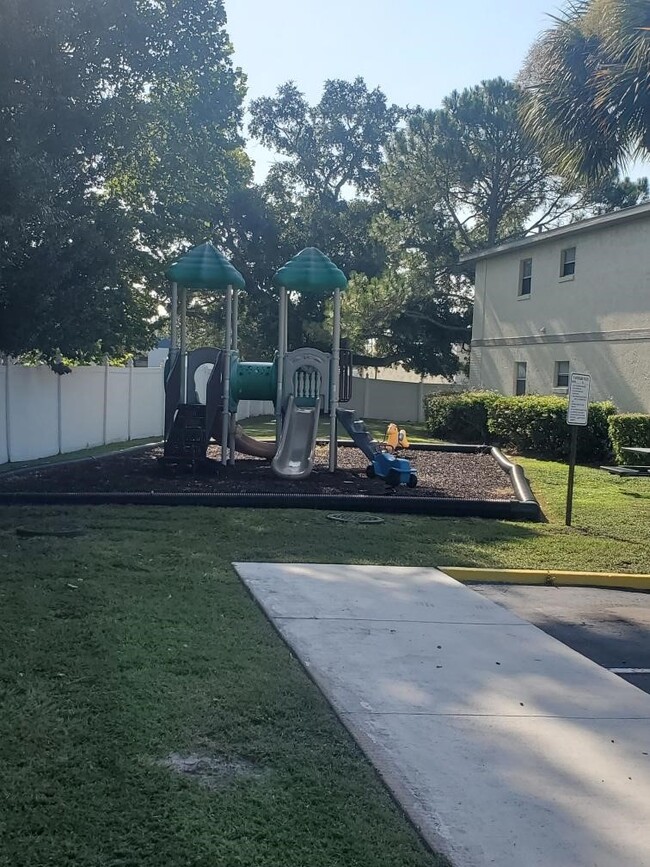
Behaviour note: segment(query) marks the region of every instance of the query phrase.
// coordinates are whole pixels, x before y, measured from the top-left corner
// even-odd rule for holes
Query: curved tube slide
[[[235,447],[238,452],[252,456],[268,460],[272,460],[276,453],[276,445],[275,441],[265,441],[256,439],[245,433],[241,426],[237,424],[235,430]],[[222,431],[221,414],[219,414],[213,423],[212,438],[220,445],[222,445]]]

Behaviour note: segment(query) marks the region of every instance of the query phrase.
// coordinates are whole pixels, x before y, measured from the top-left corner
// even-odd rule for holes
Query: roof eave
[[[644,204],[591,218],[544,232],[529,236],[459,257],[460,264],[471,264],[486,259],[556,239],[606,227],[613,224],[631,222],[650,216],[650,202]]]

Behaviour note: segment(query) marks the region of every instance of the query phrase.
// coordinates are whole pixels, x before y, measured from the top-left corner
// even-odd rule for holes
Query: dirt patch
[[[161,446],[142,451],[107,456],[100,459],[38,468],[30,472],[0,477],[0,491],[45,492],[113,492],[260,493],[359,494],[363,495],[512,500],[515,496],[508,475],[489,454],[407,450],[400,455],[408,459],[418,476],[418,487],[390,489],[381,479],[370,479],[366,477],[367,458],[355,447],[338,446],[338,471],[331,475],[328,470],[328,447],[317,446],[315,471],[307,479],[296,481],[282,479],[275,476],[268,461],[238,454],[235,467],[222,467],[217,461],[221,452],[215,445],[210,448],[208,456],[216,460],[209,472],[194,475],[183,470],[163,468],[156,459],[164,453]]]
[[[193,780],[202,787],[213,791],[224,788],[236,780],[245,779],[260,778],[265,773],[263,769],[253,763],[241,758],[228,759],[222,756],[199,755],[195,754],[184,755],[177,753],[171,753],[165,758],[160,760],[156,763],[173,772],[187,777]]]

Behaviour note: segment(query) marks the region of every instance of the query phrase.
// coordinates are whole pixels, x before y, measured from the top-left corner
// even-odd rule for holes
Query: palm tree
[[[555,23],[533,46],[522,74],[522,83],[526,91],[523,110],[525,127],[539,143],[554,166],[564,175],[594,179],[601,177],[626,160],[648,155],[650,151],[650,0],[574,0],[561,17],[554,18]]]

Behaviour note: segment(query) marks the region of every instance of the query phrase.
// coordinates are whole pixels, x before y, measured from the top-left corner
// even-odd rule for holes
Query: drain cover
[[[360,524],[380,524],[384,523],[384,518],[376,515],[369,515],[350,512],[346,513],[327,514],[327,518],[331,520],[343,523]]]

